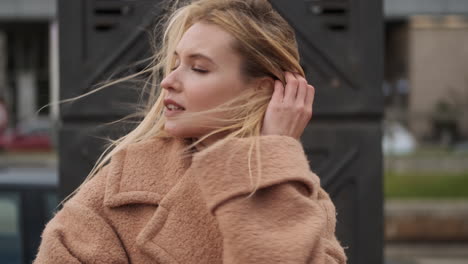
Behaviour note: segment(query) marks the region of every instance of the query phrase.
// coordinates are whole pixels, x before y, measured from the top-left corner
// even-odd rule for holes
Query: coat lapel
[[[116,153],[112,158],[110,163],[109,173],[107,177],[104,205],[108,207],[118,207],[123,205],[143,203],[144,204],[159,204],[161,200],[183,175],[190,165],[190,158],[183,159],[181,155],[181,151],[185,144],[183,140],[174,138],[160,139],[162,138],[151,139],[151,140],[132,144]]]
[[[117,153],[112,158],[107,179],[104,201],[104,205],[111,208],[132,204],[138,204],[157,205],[157,209],[147,222],[138,231],[132,241],[139,251],[150,257],[153,262],[160,263],[191,263],[195,259],[200,263],[220,263],[222,254],[222,239],[219,233],[216,219],[211,215],[206,207],[196,181],[196,176],[190,168],[192,158],[182,158],[181,151],[185,145],[184,141],[177,139],[157,139],[142,143],[133,144]],[[126,210],[111,210],[118,214]],[[117,228],[127,228],[116,223]]]

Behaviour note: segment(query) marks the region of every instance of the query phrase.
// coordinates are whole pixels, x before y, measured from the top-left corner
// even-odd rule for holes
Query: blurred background
[[[458,0],[383,0],[383,45],[383,80],[379,89],[384,100],[381,143],[383,171],[382,181],[383,201],[383,264],[455,264],[468,263],[468,1]],[[58,108],[55,104],[37,111],[48,102],[59,100],[59,66],[57,4],[54,0],[0,0],[0,263],[29,263],[36,253],[43,227],[53,214],[59,201],[59,179],[58,128],[61,124]]]

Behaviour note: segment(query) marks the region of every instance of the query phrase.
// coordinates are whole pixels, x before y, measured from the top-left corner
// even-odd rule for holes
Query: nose
[[[178,92],[180,92],[182,87],[180,80],[178,78],[176,73],[177,69],[175,70],[170,72],[161,82],[161,88],[165,89],[169,91]]]

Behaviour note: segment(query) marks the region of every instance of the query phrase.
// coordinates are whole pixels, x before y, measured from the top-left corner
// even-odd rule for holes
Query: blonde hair
[[[140,116],[144,117],[131,132],[115,140],[109,139],[110,142],[82,184],[63,201],[65,201],[74,194],[102,168],[112,157],[116,153],[131,144],[157,138],[167,138],[172,137],[164,129],[165,118],[163,114],[164,106],[163,102],[166,92],[160,88],[160,81],[171,72],[174,62],[174,52],[176,45],[190,26],[198,22],[203,22],[218,26],[233,36],[235,40],[233,48],[242,57],[241,74],[248,80],[266,76],[281,80],[285,85],[284,71],[295,72],[305,76],[299,62],[299,55],[294,32],[288,23],[275,11],[267,0],[212,0],[178,1],[171,1],[168,7],[168,15],[157,24],[154,32],[160,39],[152,42],[153,53],[149,65],[140,72],[109,82],[89,93],[93,93],[109,86],[135,78],[148,75],[141,96],[148,95],[146,106],[131,117]],[[273,87],[262,87],[245,91],[242,95],[215,108],[206,111],[194,113],[186,113],[185,118],[201,117],[211,113],[229,113],[229,118],[211,118],[221,125],[215,126],[211,125],[212,131],[184,148],[184,154],[190,155],[189,150],[207,138],[215,134],[222,133],[227,135],[222,139],[239,138],[252,138],[248,155],[249,174],[251,179],[252,194],[257,190],[261,175],[259,141],[258,137],[261,133],[262,121],[273,92]],[[254,147],[257,161],[258,175],[255,185],[251,171],[251,158]],[[84,95],[65,101],[78,99],[89,94]]]

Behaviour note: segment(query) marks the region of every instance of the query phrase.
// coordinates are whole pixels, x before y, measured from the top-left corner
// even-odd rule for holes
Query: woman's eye
[[[197,69],[199,68],[194,68],[191,70],[201,73],[207,73],[208,71],[207,70]]]
[[[201,69],[197,68],[192,68],[193,71],[200,73],[208,73],[208,71],[206,70]],[[172,71],[176,70],[178,67],[178,65],[170,69]]]

